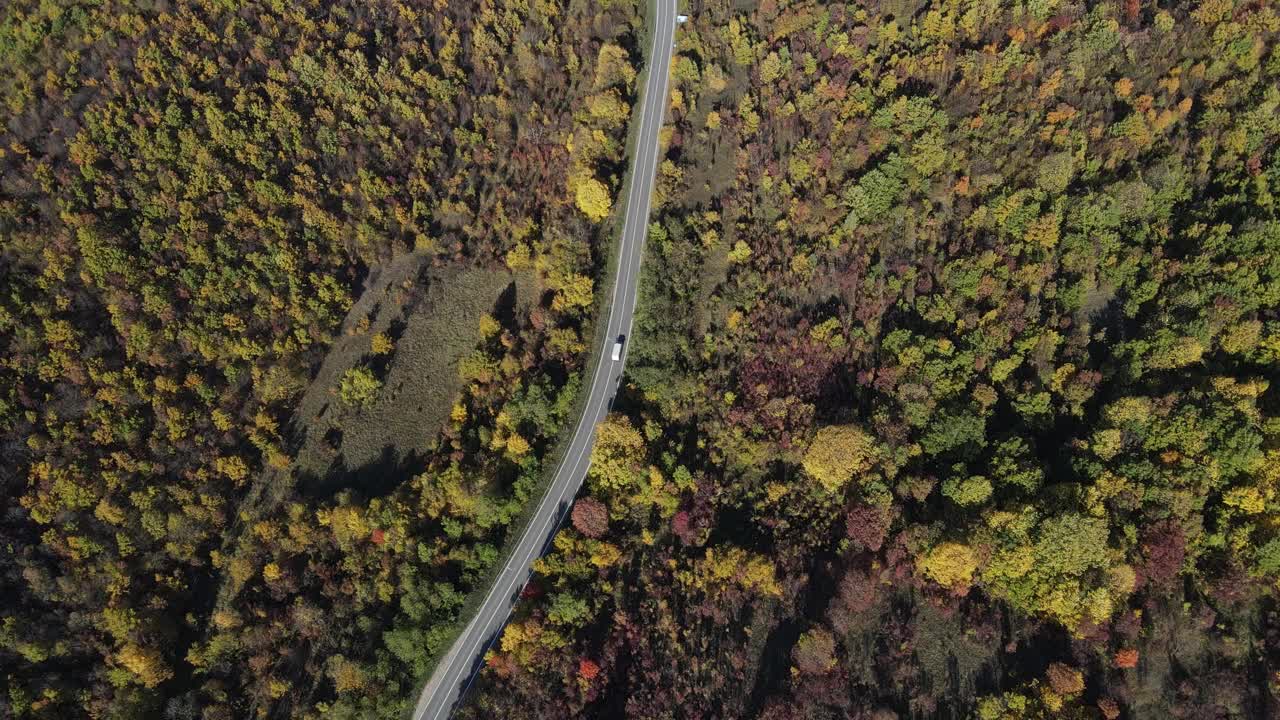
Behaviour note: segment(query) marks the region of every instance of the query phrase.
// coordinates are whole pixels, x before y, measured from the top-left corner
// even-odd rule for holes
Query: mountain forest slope
[[[795,718],[1260,718],[1280,715],[1280,624],[1275,601],[1280,570],[1280,218],[1280,17],[1270,3],[1211,0],[1195,3],[962,0],[861,2],[691,2],[674,65],[674,106],[625,393],[600,431],[586,491],[474,690],[463,717]]]
[[[0,716],[18,718],[400,717],[462,615],[465,597],[484,580],[572,411],[610,241],[635,81],[642,13],[629,3],[521,1],[13,0],[0,7],[0,403]]]
[[[681,27],[634,334],[615,412],[599,427],[587,484],[459,713],[463,718],[1106,718],[1267,718],[1280,714],[1280,217],[1280,12],[1259,0],[688,1]],[[0,716],[20,718],[399,718],[468,610],[571,424],[613,230],[643,36],[640,3],[533,0],[244,0],[11,0],[0,8],[0,496]]]

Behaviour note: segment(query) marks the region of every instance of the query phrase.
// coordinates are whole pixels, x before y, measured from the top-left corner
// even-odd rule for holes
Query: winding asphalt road
[[[485,653],[498,637],[532,572],[531,564],[540,556],[571,505],[589,467],[595,427],[607,414],[625,363],[629,343],[625,343],[619,361],[611,358],[617,336],[630,335],[637,296],[637,285],[659,152],[658,138],[667,106],[668,80],[676,23],[676,0],[654,0],[647,81],[642,96],[643,106],[633,149],[631,184],[626,206],[617,274],[608,310],[607,331],[584,410],[568,450],[550,486],[507,563],[476,614],[441,661],[419,698],[411,720],[440,720],[447,717],[474,680]]]

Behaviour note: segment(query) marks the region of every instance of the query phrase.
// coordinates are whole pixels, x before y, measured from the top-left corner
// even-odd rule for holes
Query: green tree
[[[340,401],[348,407],[367,408],[375,401],[381,389],[382,385],[370,369],[362,367],[356,367],[347,370],[341,378],[338,393]]]

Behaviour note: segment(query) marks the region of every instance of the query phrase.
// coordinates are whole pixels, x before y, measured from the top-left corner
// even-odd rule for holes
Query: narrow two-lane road
[[[484,602],[438,666],[421,694],[411,719],[415,720],[441,720],[447,718],[474,678],[485,653],[503,627],[531,573],[531,567],[577,493],[589,466],[595,427],[607,413],[625,363],[629,337],[619,361],[612,360],[613,343],[619,335],[630,335],[637,296],[637,285],[659,152],[659,135],[667,105],[668,80],[676,23],[676,0],[655,0],[650,28],[651,40],[646,81],[631,163],[631,182],[626,204],[617,274],[608,308],[604,345],[596,350],[599,356],[582,416],[561,465],[515,549]]]

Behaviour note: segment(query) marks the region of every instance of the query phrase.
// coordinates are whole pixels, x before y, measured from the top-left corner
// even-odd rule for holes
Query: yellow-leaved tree
[[[977,557],[969,546],[954,542],[945,542],[931,549],[919,562],[919,568],[924,575],[940,585],[956,591],[965,591],[971,586],[977,566]]]
[[[552,302],[552,308],[558,312],[566,312],[589,307],[594,299],[593,288],[593,282],[590,277],[576,273],[563,274],[556,272],[551,276],[550,283],[556,292]]]
[[[591,220],[599,222],[605,219],[609,214],[611,207],[611,199],[608,189],[604,184],[594,177],[588,176],[580,178],[576,181],[575,198],[578,209]]]
[[[643,437],[626,416],[610,415],[596,428],[596,440],[592,452],[591,465],[588,476],[592,487],[600,490],[607,496],[629,492],[648,477],[645,461],[645,442]]]
[[[816,433],[802,460],[804,470],[830,492],[838,492],[858,473],[867,471],[876,458],[877,450],[874,438],[853,425],[825,426]]]
[[[118,661],[127,669],[137,677],[141,684],[149,688],[157,686],[172,676],[172,672],[156,650],[142,647],[132,643],[127,643],[117,654]]]

